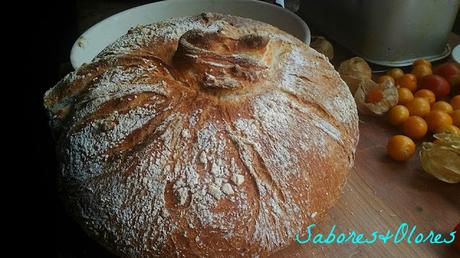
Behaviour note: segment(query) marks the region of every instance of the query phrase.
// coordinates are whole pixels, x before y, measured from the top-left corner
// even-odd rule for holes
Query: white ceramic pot
[[[139,25],[148,24],[174,17],[190,16],[199,14],[203,12],[214,12],[250,18],[271,24],[295,36],[308,44],[310,43],[310,32],[308,27],[304,21],[296,15],[288,10],[266,2],[251,0],[167,0],[132,8],[109,17],[93,26],[80,36],[74,44],[71,51],[70,59],[73,67],[77,68],[83,64],[89,62],[102,50],[108,45],[123,35],[132,27]]]

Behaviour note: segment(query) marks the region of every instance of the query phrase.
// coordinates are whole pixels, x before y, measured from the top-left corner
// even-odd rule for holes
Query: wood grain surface
[[[336,205],[331,211],[313,231],[324,233],[328,233],[333,224],[337,224],[337,233],[343,232],[347,233],[352,230],[366,235],[370,238],[373,231],[385,232],[390,229],[394,233],[401,223],[417,226],[417,231],[426,234],[431,230],[445,234],[453,230],[456,224],[460,222],[460,185],[443,183],[422,171],[418,156],[414,156],[409,162],[402,163],[393,161],[386,156],[386,141],[392,135],[399,133],[399,129],[391,128],[382,118],[361,117],[360,126],[360,140],[357,151],[354,170],[346,185],[343,195]],[[336,244],[326,245],[310,244],[300,245],[296,243],[289,248],[277,254],[276,257],[444,257],[460,257],[460,253],[455,250],[451,245],[409,244],[404,242],[399,244],[377,242],[371,245]]]
[[[417,155],[407,162],[395,162],[386,156],[386,145],[389,138],[393,135],[402,133],[400,129],[390,126],[385,119],[360,115],[360,138],[357,150],[354,169],[345,187],[343,195],[336,205],[313,230],[313,232],[328,233],[333,225],[337,225],[336,233],[347,233],[353,230],[358,233],[363,233],[371,239],[372,232],[377,231],[385,234],[389,229],[394,233],[402,222],[417,227],[416,232],[428,234],[430,230],[441,233],[450,239],[447,235],[460,221],[460,184],[448,184],[440,181],[423,171],[418,155],[422,142],[432,139],[427,137],[417,142]],[[460,253],[452,245],[412,244],[405,242],[398,244],[389,243],[385,244],[379,241],[371,245],[336,244],[326,245],[310,244],[300,245],[296,243],[272,257],[427,257],[460,257]],[[340,62],[353,56],[350,52],[334,43],[336,57],[333,62],[337,67]],[[452,47],[460,44],[460,36],[451,32],[449,42]],[[434,63],[434,65],[451,60],[449,58]]]

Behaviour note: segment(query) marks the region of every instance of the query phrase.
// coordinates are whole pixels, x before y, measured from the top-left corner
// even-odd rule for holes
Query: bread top
[[[295,239],[295,235],[326,212],[338,197],[353,162],[358,136],[358,119],[355,105],[348,88],[325,57],[292,36],[268,24],[234,16],[207,13],[199,16],[172,19],[151,25],[136,27],[104,50],[89,64],[84,65],[66,77],[46,93],[44,103],[51,116],[51,126],[56,136],[61,167],[60,182],[65,200],[72,214],[88,233],[114,252],[124,256],[266,256],[286,246]]]

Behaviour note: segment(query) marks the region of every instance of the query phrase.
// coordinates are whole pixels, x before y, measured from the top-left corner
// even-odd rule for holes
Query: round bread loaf
[[[325,57],[289,34],[267,24],[239,17],[208,13],[193,17],[177,18],[154,24],[134,28],[99,54],[90,64],[86,64],[67,76],[45,94],[44,103],[51,116],[51,126],[57,141],[57,152],[60,163],[59,184],[66,207],[88,234],[114,253],[126,257],[209,257],[268,256],[294,242],[296,233],[305,231],[306,226],[317,221],[337,200],[352,166],[358,138],[358,118],[355,103],[346,85]]]

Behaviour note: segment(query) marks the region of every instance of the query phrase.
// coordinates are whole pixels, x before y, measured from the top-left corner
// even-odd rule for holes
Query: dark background
[[[97,22],[117,12],[139,5],[156,1],[110,0],[69,0],[67,1],[35,1],[28,4],[25,12],[22,3],[17,3],[13,10],[12,14],[25,18],[25,24],[9,24],[15,39],[12,43],[18,50],[12,51],[13,59],[6,59],[8,65],[11,60],[18,61],[17,65],[13,66],[18,74],[14,74],[15,81],[19,81],[17,87],[10,87],[25,105],[15,105],[14,109],[20,106],[22,112],[19,116],[20,124],[20,144],[15,144],[19,149],[12,148],[12,153],[20,157],[16,167],[14,175],[19,177],[13,187],[21,186],[16,192],[25,188],[29,193],[14,205],[19,206],[14,216],[19,215],[21,223],[13,240],[21,245],[20,249],[16,249],[19,253],[32,252],[35,256],[54,257],[112,257],[109,253],[87,237],[77,224],[67,216],[58,198],[55,181],[57,171],[54,149],[54,144],[48,127],[46,115],[42,106],[42,97],[45,91],[51,87],[70,71],[69,55],[72,44],[82,32]],[[454,30],[457,34],[460,29],[460,23],[458,17]],[[5,51],[10,52],[8,47]]]
[[[15,234],[10,240],[19,247],[5,246],[16,254],[30,253],[35,257],[114,257],[90,239],[85,234],[75,222],[67,216],[57,195],[56,178],[57,165],[55,157],[54,142],[49,130],[47,117],[42,104],[43,94],[71,70],[69,55],[72,44],[82,32],[95,23],[115,13],[128,8],[154,1],[102,0],[93,1],[87,0],[67,0],[63,1],[38,1],[13,4],[11,11],[11,18],[26,18],[21,22],[8,24],[12,30],[14,50],[4,52],[3,56],[12,55],[2,62],[14,60],[14,65],[10,76],[17,85],[11,88],[22,103],[18,106],[16,100],[9,99],[7,103],[13,102],[14,108],[20,107],[21,113],[14,118],[19,119],[19,134],[20,144],[14,143],[12,150],[13,157],[20,157],[15,162],[13,168],[15,179],[12,193],[23,192],[19,200],[13,202],[13,220],[20,221],[12,226]]]

